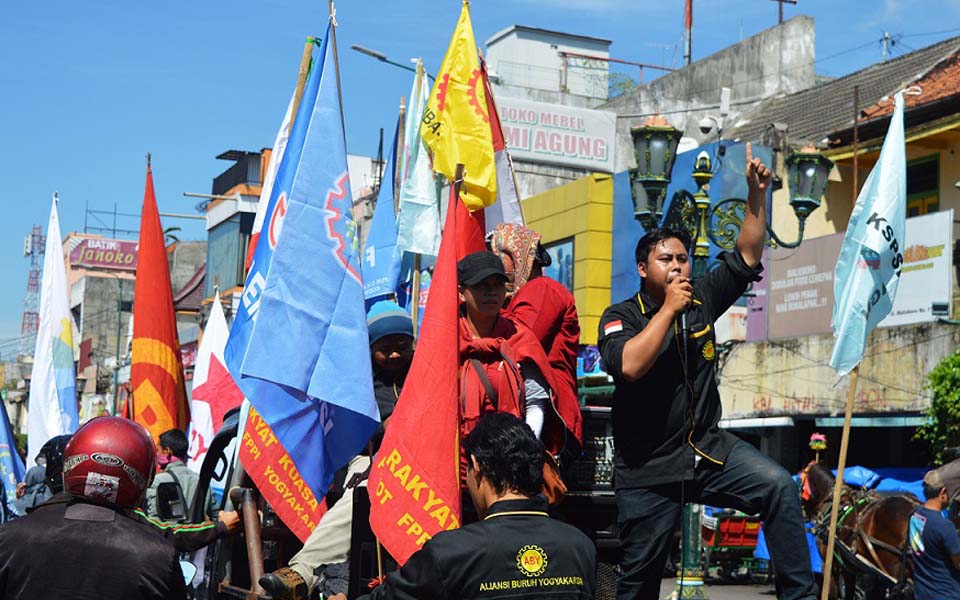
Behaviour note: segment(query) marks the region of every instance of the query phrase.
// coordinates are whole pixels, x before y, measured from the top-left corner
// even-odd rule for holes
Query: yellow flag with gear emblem
[[[461,198],[469,210],[474,211],[493,204],[497,196],[496,187],[497,183],[494,151],[486,97],[469,11],[469,3],[465,0],[454,33],[437,77],[421,122],[420,134],[432,154],[434,170],[453,181],[457,163],[465,164],[464,184],[461,188]]]

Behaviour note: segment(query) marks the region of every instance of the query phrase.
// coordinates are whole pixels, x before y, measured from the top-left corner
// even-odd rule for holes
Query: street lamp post
[[[713,176],[713,162],[709,153],[701,151],[695,159],[693,174],[697,189],[693,194],[685,190],[676,191],[664,223],[671,228],[686,230],[694,241],[692,274],[694,278],[703,276],[707,270],[710,240],[724,250],[734,249],[746,212],[747,200],[729,197],[713,205],[709,196],[709,184]],[[640,127],[631,128],[637,167],[630,171],[631,187],[635,218],[648,230],[664,222],[663,205],[682,132],[672,127],[661,117],[655,117]],[[833,162],[809,147],[794,153],[786,160],[791,205],[798,222],[798,236],[794,242],[784,242],[767,223],[768,245],[795,248],[802,243],[806,218],[819,207]],[[683,541],[679,579],[675,597],[706,599],[703,583],[700,505],[687,504],[683,509],[681,537]]]
[[[416,73],[417,69],[408,65],[406,65],[390,60],[386,55],[379,51],[367,48],[357,44],[355,44],[350,47],[356,51],[376,59],[387,64]],[[434,77],[425,71],[424,71],[426,75],[431,82],[435,81]]]
[[[669,213],[664,220],[663,206],[675,158],[677,145],[682,133],[669,125],[661,116],[650,120],[643,126],[630,129],[638,166],[630,172],[635,218],[647,229],[655,227],[664,221],[668,227],[685,229],[695,241],[693,252],[693,277],[701,276],[706,272],[710,241],[725,250],[734,249],[748,204],[744,198],[728,198],[713,204],[709,196],[709,183],[713,176],[713,162],[709,153],[702,151],[696,158],[693,176],[698,188],[693,195],[686,190],[678,190],[672,197]],[[793,152],[786,160],[791,204],[798,222],[798,233],[796,241],[788,242],[781,239],[768,223],[766,227],[770,239],[768,245],[789,248],[797,248],[803,240],[805,222],[809,215],[819,207],[833,163],[810,146],[798,152]]]

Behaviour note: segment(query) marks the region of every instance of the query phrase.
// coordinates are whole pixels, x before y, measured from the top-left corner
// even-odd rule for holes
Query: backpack
[[[181,484],[175,474],[169,471],[164,471],[158,475],[166,474],[173,478],[173,481],[157,483],[157,512],[161,519],[168,522],[182,523],[187,521],[189,508],[184,495]]]
[[[486,414],[494,412],[506,412],[523,419],[525,415],[525,391],[524,380],[509,344],[503,339],[492,340],[482,353],[475,353],[481,358],[467,358],[460,367],[460,440],[464,440],[476,426],[480,418]],[[466,474],[467,458],[461,446],[461,478],[465,479]]]

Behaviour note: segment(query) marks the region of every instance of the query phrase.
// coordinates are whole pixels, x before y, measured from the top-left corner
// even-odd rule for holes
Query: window
[[[907,162],[907,217],[912,217],[939,211],[939,154],[912,160]]]

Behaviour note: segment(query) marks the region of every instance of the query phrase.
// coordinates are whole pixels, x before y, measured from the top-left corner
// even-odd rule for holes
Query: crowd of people
[[[573,296],[566,287],[542,274],[551,261],[536,232],[518,225],[500,224],[488,238],[489,250],[468,254],[456,265],[459,288],[461,482],[471,503],[465,506],[463,527],[435,535],[400,568],[374,583],[371,599],[593,598],[596,570],[594,544],[581,531],[550,516],[549,505],[563,498],[562,467],[576,456],[583,439],[575,373],[581,332]],[[642,284],[635,296],[609,306],[599,321],[598,344],[605,368],[614,381],[615,494],[623,559],[618,599],[659,599],[661,578],[685,502],[707,503],[760,515],[770,548],[780,599],[814,599],[815,585],[805,545],[798,491],[789,474],[767,456],[718,427],[721,409],[717,385],[714,322],[760,276],[770,170],[751,155],[748,144],[746,175],[749,191],[747,210],[735,250],[719,255],[714,269],[701,279],[691,280],[690,239],[684,231],[650,229],[636,245],[635,258]],[[183,431],[164,432],[156,445],[140,424],[103,416],[85,424],[73,435],[50,439],[17,495],[24,516],[0,528],[0,598],[182,598],[186,592],[177,553],[194,550],[238,529],[239,515],[206,498],[206,522],[187,523],[187,507],[196,504],[197,475],[186,467],[188,441]],[[355,495],[364,493],[371,463],[404,385],[416,344],[410,313],[387,299],[368,308],[367,325],[375,395],[382,424],[366,448],[339,472],[327,497],[329,509],[289,564],[262,576],[259,585],[276,600],[347,598]],[[960,539],[938,516],[946,501],[944,484],[930,479],[927,502],[914,516],[910,542],[918,560],[917,576],[934,582],[929,589],[918,585],[918,597],[960,597]]]

